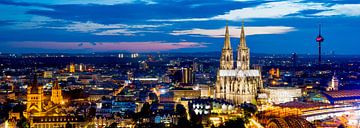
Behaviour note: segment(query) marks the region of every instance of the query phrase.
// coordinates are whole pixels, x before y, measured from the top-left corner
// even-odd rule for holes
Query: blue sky
[[[253,53],[288,54],[295,52],[303,54],[317,54],[317,45],[315,41],[318,31],[317,25],[322,23],[322,30],[325,41],[323,45],[324,54],[333,51],[338,54],[360,54],[358,38],[360,29],[360,0],[354,0],[226,0],[0,0],[0,38],[0,52],[33,53],[63,52],[70,53],[109,52],[118,52],[122,51],[135,52],[152,52],[156,51],[171,52],[196,52],[221,51],[224,39],[224,28],[227,22],[230,29],[231,41],[234,49],[238,45],[241,22],[244,19],[248,45]]]

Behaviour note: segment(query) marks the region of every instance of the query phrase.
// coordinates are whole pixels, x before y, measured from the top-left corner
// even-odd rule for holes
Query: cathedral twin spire
[[[240,47],[243,48],[247,48],[246,43],[245,35],[244,26],[244,21],[242,21],[242,24],[240,36]]]
[[[227,50],[231,49],[230,37],[227,23],[226,25],[225,38],[224,45],[223,49],[229,49]]]
[[[245,33],[244,26],[244,22],[242,22],[242,24],[240,36],[240,41],[237,50],[237,59],[236,63],[237,65],[237,69],[246,70],[250,69],[249,68],[249,49],[246,45]],[[233,69],[233,55],[231,47],[230,38],[228,27],[228,25],[226,25],[225,36],[224,46],[223,48],[221,57],[220,62],[220,69],[225,70]]]
[[[231,48],[230,37],[228,27],[228,25],[226,25],[226,30],[225,35],[224,46],[222,50],[222,55],[220,59],[220,69],[226,70],[233,69],[234,66],[233,61],[233,53]]]

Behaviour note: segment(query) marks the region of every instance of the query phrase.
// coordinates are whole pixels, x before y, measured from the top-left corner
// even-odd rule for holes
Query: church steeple
[[[249,53],[250,49],[246,46],[246,42],[244,26],[244,21],[242,21],[242,25],[241,29],[240,40],[237,50],[237,69],[246,70],[248,70],[250,67],[250,63],[249,61],[250,57]]]
[[[222,70],[226,70],[233,69],[234,67],[233,61],[234,63],[233,56],[233,52],[231,48],[230,37],[228,26],[229,25],[226,25],[225,36],[224,45],[222,50],[222,54],[220,60],[220,69]]]
[[[231,49],[230,37],[228,28],[228,24],[226,24],[225,36],[224,45],[223,49]]]
[[[61,89],[59,85],[58,80],[55,80],[53,83],[54,85],[53,89]]]
[[[242,21],[242,24],[240,38],[240,47],[243,48],[247,48],[246,43],[245,35],[244,26],[244,21]]]
[[[43,87],[39,84],[36,73],[35,71],[34,77],[32,82],[27,88],[27,104],[26,102],[27,107],[26,111],[24,115],[24,116],[28,118],[31,114],[34,114],[33,111],[42,112],[43,108],[43,106],[42,102],[44,98],[43,97]]]
[[[58,80],[55,80],[53,83],[52,93],[51,97],[51,101],[55,104],[60,104],[64,103],[63,101],[62,92],[61,88],[58,82]]]
[[[38,86],[39,82],[38,84],[37,76],[36,72],[33,77],[33,81],[32,82],[28,88],[28,93],[38,94],[43,92],[41,92],[41,87]]]

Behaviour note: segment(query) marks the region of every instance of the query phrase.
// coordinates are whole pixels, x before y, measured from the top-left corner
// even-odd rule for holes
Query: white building
[[[297,98],[301,97],[302,96],[302,92],[300,88],[294,87],[269,87],[264,89],[265,91],[268,95],[268,101],[273,104],[277,104],[284,103],[288,102],[293,101]]]

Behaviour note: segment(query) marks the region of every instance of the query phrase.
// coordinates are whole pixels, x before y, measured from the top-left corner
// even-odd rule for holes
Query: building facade
[[[27,88],[27,94],[26,109],[23,114],[25,118],[29,121],[31,128],[35,127],[36,128],[48,128],[52,127],[56,128],[67,127],[79,128],[86,127],[87,123],[84,118],[72,115],[66,111],[66,106],[64,106],[64,100],[62,94],[61,88],[57,81],[54,82],[52,90],[51,96],[46,96],[44,93],[43,85],[38,82],[36,74],[34,77],[33,81]]]
[[[64,104],[62,93],[61,87],[60,86],[57,80],[54,82],[53,81],[53,86],[52,90],[51,101],[55,104]]]
[[[338,91],[339,86],[339,82],[338,77],[337,79],[335,72],[330,82],[329,81],[329,86],[325,89],[328,91]]]
[[[258,89],[262,88],[262,82],[260,70],[254,69],[250,69],[250,49],[246,45],[245,33],[243,24],[240,37],[240,42],[237,49],[237,53],[236,68],[234,65],[233,55],[233,51],[231,47],[229,31],[227,25],[226,28],[224,46],[222,50],[220,61],[220,67],[217,74],[216,89],[215,94],[216,98],[223,99],[227,101],[231,102],[235,104],[240,104],[244,102],[250,102],[254,101],[257,93]]]

